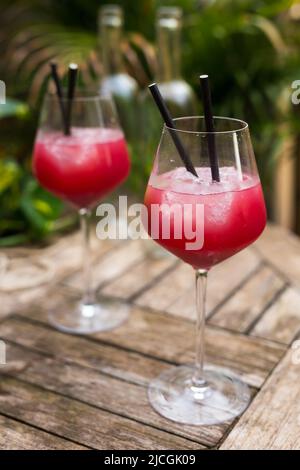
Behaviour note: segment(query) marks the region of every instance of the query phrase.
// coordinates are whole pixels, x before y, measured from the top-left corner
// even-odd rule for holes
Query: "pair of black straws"
[[[211,94],[208,75],[200,75],[200,82],[202,90],[204,114],[205,123],[208,141],[208,150],[211,170],[212,180],[218,182],[220,181],[219,169],[214,131],[215,132],[213,118]],[[179,136],[171,115],[161,95],[158,87],[156,83],[152,83],[149,87],[156,104],[169,131],[180,157],[182,160],[187,170],[195,176],[198,177],[197,173],[187,152]]]
[[[64,96],[61,81],[59,77],[57,69],[57,65],[55,62],[51,62],[50,65],[51,71],[51,75],[55,84],[56,92],[59,102],[62,118],[64,133],[66,135],[71,135],[71,126],[72,106],[75,93],[76,83],[77,78],[78,68],[77,64],[73,63],[70,64],[68,70],[68,80],[67,93],[65,98]]]

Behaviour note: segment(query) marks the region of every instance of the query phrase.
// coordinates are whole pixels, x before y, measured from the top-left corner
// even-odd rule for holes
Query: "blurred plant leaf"
[[[27,0],[25,9],[23,2],[16,0],[11,2],[5,2],[7,5],[0,23],[3,28],[2,34],[0,34],[0,45],[3,51],[3,60],[6,65],[6,74],[14,79],[13,85],[17,90],[22,84],[28,87],[30,101],[34,102],[41,92],[46,87],[49,76],[49,69],[48,62],[54,58],[60,65],[64,76],[67,71],[67,67],[70,62],[77,62],[80,68],[80,80],[84,86],[89,86],[99,79],[99,75],[103,72],[99,51],[99,39],[95,30],[82,29],[80,13],[78,17],[78,24],[66,25],[67,15],[62,1],[60,7],[49,8],[49,4],[54,2],[37,4],[34,0]],[[120,46],[129,70],[136,78],[138,82],[144,86],[147,81],[143,64],[153,62],[154,54],[153,46],[143,37],[137,33],[130,33],[125,35]],[[7,18],[11,18],[14,11],[14,28],[8,28]],[[67,9],[69,19],[76,15],[75,6],[70,17],[69,5]],[[88,11],[87,1],[82,7],[84,12]],[[96,11],[101,4],[95,3]],[[96,29],[96,21],[94,20],[93,25]],[[60,22],[64,16],[65,21]],[[58,14],[63,16],[57,18]]]
[[[39,186],[36,180],[30,178],[25,185],[21,202],[21,209],[29,222],[34,232],[38,234],[43,235],[50,231],[54,221],[60,214],[62,207],[62,203],[56,198]]]
[[[69,217],[57,220],[61,213],[63,207],[63,203],[39,186],[36,180],[18,163],[12,159],[0,160],[0,194],[1,198],[0,211],[0,246],[12,246],[17,243],[42,239],[52,231],[70,227],[75,221]]]
[[[5,161],[7,162],[0,161],[0,176],[1,174],[0,183],[0,195],[6,190],[15,186],[18,182],[20,178],[21,174],[20,168],[18,166],[14,161]]]

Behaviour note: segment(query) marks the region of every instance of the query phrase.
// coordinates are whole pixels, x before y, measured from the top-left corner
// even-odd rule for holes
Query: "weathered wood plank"
[[[96,334],[92,337],[115,346],[123,348],[166,361],[181,363],[193,360],[195,327],[191,322],[168,315],[150,311],[133,306],[128,321],[115,330]],[[207,360],[226,367],[231,367],[251,385],[259,388],[271,370],[282,356],[286,346],[261,339],[224,331],[216,327],[208,326],[205,335]],[[39,305],[22,313],[38,321],[47,321]]]
[[[34,255],[38,257],[39,256],[53,265],[55,281],[57,282],[72,272],[76,270],[80,269],[82,261],[82,239],[80,231],[76,231],[76,232],[59,239],[54,243],[42,249],[34,250]],[[99,258],[113,248],[119,246],[120,242],[117,240],[106,240],[102,241],[97,239],[95,232],[92,227],[91,232],[91,254],[92,258]],[[29,258],[31,255],[31,249],[23,250],[23,251],[27,251]]]
[[[111,281],[133,267],[137,263],[142,260],[145,255],[143,244],[136,240],[124,242],[101,258],[96,260],[93,264],[92,279],[92,286],[96,289],[102,284]],[[81,273],[79,272],[72,275],[65,281],[67,285],[80,290],[82,284]]]
[[[241,332],[246,332],[248,329],[285,285],[285,281],[274,272],[269,267],[263,266],[251,278],[223,305],[216,312],[209,321],[211,324]]]
[[[16,303],[14,298],[13,295],[1,292],[0,295],[0,306],[1,304],[0,313],[0,321],[4,319],[6,317],[13,312],[16,306]]]
[[[190,266],[182,264],[170,273],[169,273],[151,288],[147,290],[140,296],[135,301],[138,305],[161,311],[165,311],[180,317],[193,319],[195,315],[194,273]],[[250,273],[256,269],[259,263],[259,259],[255,253],[248,248],[214,268],[209,276],[207,300],[207,309],[209,313],[233,291],[236,289],[239,284],[248,277]]]
[[[52,267],[53,271],[53,278],[56,284],[75,271],[80,269],[82,261],[81,235],[77,232],[60,239],[55,243],[42,249],[13,249],[7,250],[8,256],[20,256],[20,252],[23,258],[40,257]],[[9,293],[0,290],[0,299],[1,303],[0,316],[0,320],[8,315],[30,303],[44,297],[53,283],[53,279],[51,282],[47,282],[38,286],[14,291]],[[99,241],[92,230],[91,245],[92,258],[98,259],[115,247],[120,245],[119,241],[111,240]]]
[[[93,256],[95,267],[95,287],[101,287],[104,294],[127,300],[133,299],[145,308],[133,306],[129,321],[116,330],[95,335],[91,338],[66,335],[46,327],[46,312],[50,305],[56,305],[65,300],[63,292],[45,286],[16,294],[6,313],[4,308],[7,303],[5,297],[0,315],[0,337],[8,341],[8,365],[3,368],[0,384],[0,412],[9,416],[6,433],[1,441],[1,430],[4,426],[0,416],[0,446],[30,448],[36,443],[36,448],[75,446],[68,439],[96,448],[135,449],[192,449],[215,446],[223,437],[229,425],[199,428],[184,426],[165,420],[152,410],[147,400],[146,387],[150,379],[175,363],[192,362],[194,357],[194,299],[194,282],[192,268],[182,264],[176,269],[174,259],[146,260],[142,241],[100,241],[93,239]],[[205,335],[207,362],[231,368],[252,386],[260,388],[270,373],[286,352],[286,347],[300,331],[300,315],[298,311],[300,292],[290,286],[279,296],[286,279],[300,284],[300,269],[289,260],[290,266],[281,269],[278,256],[269,245],[274,240],[281,259],[287,253],[288,260],[298,251],[300,256],[300,241],[296,238],[287,234],[282,244],[283,231],[271,228],[254,247],[244,251],[213,269],[208,286],[208,313],[214,312]],[[222,447],[229,448],[250,448],[300,448],[300,436],[293,419],[300,423],[293,415],[293,409],[298,414],[299,393],[294,390],[299,367],[292,364],[292,351],[288,360],[284,358],[265,384],[262,390],[238,423],[236,436],[231,432]],[[81,261],[80,236],[75,234],[44,250],[58,266],[57,280],[67,279],[72,287],[80,288],[79,270]],[[269,266],[259,266],[263,255]],[[14,311],[21,316],[5,317]],[[270,402],[269,417],[264,410]],[[239,333],[251,331],[251,337]],[[26,433],[23,440],[21,434],[24,427]],[[287,376],[284,383],[279,374]],[[40,431],[31,426],[37,426],[45,431]],[[274,421],[276,432],[271,429]],[[12,418],[28,423],[22,424]],[[254,405],[254,414],[249,413]]]
[[[106,376],[93,369],[83,368],[74,364],[66,364],[55,359],[39,355],[13,345],[8,345],[8,354],[15,363],[19,364],[15,370],[11,368],[9,374],[20,378],[28,383],[37,385],[45,389],[41,392],[21,383],[15,383],[3,377],[1,381],[1,390],[6,400],[0,398],[0,411],[12,416],[16,416],[45,429],[70,438],[84,444],[99,448],[127,448],[158,448],[162,449],[181,448],[200,448],[201,435],[196,428],[189,426],[182,426],[168,421],[158,415],[149,405],[145,388]],[[214,445],[216,439],[222,435],[221,427],[215,427],[215,438],[210,445]],[[48,427],[48,419],[55,421],[55,427]],[[62,430],[57,424],[62,419],[65,423]],[[48,392],[58,392],[65,397],[52,395]],[[96,442],[92,436],[92,431],[97,432]],[[106,436],[104,440],[97,440],[102,434]],[[32,408],[28,407],[29,399],[32,404]],[[74,402],[65,396],[78,400]],[[23,360],[24,367],[19,366]],[[198,443],[188,441],[192,439]],[[89,441],[86,436],[89,432]]]
[[[93,337],[109,341],[113,344],[130,348],[134,350],[160,359],[183,363],[192,361],[194,356],[194,340],[195,328],[193,323],[174,317],[137,308],[132,310],[129,321],[116,330],[109,332],[105,335],[98,333]],[[228,332],[208,325],[206,332],[205,343],[207,360],[225,367],[231,367],[251,385],[259,387],[265,379],[269,372],[283,355],[285,348],[275,343]]]
[[[278,450],[300,450],[300,395],[299,380],[300,368],[299,353],[291,348],[277,367],[240,420],[231,432],[221,447],[221,449],[233,449],[237,450],[244,449],[252,449],[265,450],[269,449]]]
[[[300,330],[300,292],[295,288],[288,288],[264,314],[257,324],[256,324],[251,332],[251,335],[262,337],[288,344],[293,340]]]
[[[187,350],[185,339],[181,349],[175,349],[176,355],[171,358],[169,354],[164,353],[158,358],[145,357],[133,351],[127,351],[123,340],[119,339],[117,348],[112,345],[89,341],[87,338],[68,336],[53,330],[49,330],[39,325],[32,325],[20,319],[13,318],[0,325],[0,337],[16,342],[32,349],[56,356],[98,370],[124,380],[146,386],[150,379],[162,372],[167,366],[158,359],[184,363],[193,361],[193,342]],[[208,328],[206,345],[208,361],[227,367],[233,368],[248,384],[259,388],[270,371],[277,362],[284,352],[284,348],[275,344],[249,342],[248,337],[234,335]],[[191,337],[194,333],[191,328],[186,332],[180,324],[180,331]],[[147,352],[143,349],[139,352],[153,355],[153,350]],[[161,339],[157,336],[156,349]],[[227,342],[234,345],[228,349]],[[162,341],[166,341],[165,336]]]
[[[300,238],[283,228],[272,224],[268,224],[267,228],[259,239],[255,242],[254,246],[261,258],[267,260],[270,265],[275,267],[280,272],[293,284],[300,286]]]
[[[41,253],[42,256],[55,262],[56,264],[56,274],[58,275],[61,270],[63,275],[76,269],[80,268],[82,260],[82,234],[78,231],[70,235],[62,238],[54,244],[44,249]],[[91,249],[92,258],[98,258],[106,253],[113,248],[119,246],[120,242],[119,240],[99,240],[96,236],[94,227],[91,227],[90,245]]]
[[[155,259],[148,258],[136,265],[104,287],[102,291],[104,295],[112,296],[116,296],[119,298],[127,300],[135,296],[142,290],[153,283],[157,278],[167,274],[168,271],[177,264],[177,260],[171,257],[163,257],[165,258]]]
[[[208,326],[206,330],[205,346],[206,350],[206,358],[208,362],[228,368],[235,372],[244,381],[253,387],[260,388],[268,375],[284,354],[285,348],[278,344],[267,341],[259,342],[252,342],[249,336],[234,334],[230,332],[216,328]],[[192,362],[194,358],[194,348],[190,347],[179,359],[180,362]]]
[[[213,363],[221,366],[228,367],[235,371],[244,380],[250,385],[257,387],[261,386],[269,372],[283,355],[285,349],[280,346],[267,342],[256,342],[243,335],[236,335],[211,327],[206,327],[205,343],[206,359],[208,363]],[[145,322],[141,329],[139,328],[132,332],[131,338],[135,345],[135,349],[139,348],[141,352],[165,359],[181,363],[193,362],[194,358],[194,329],[192,325],[187,325],[182,323],[176,324],[172,322],[163,322],[161,316],[154,324],[148,320],[153,320],[143,313],[142,317]],[[147,334],[143,335],[143,326],[147,328],[147,322],[153,333],[150,340]],[[126,343],[125,334],[121,337],[116,334],[111,341],[118,341],[122,343]],[[144,344],[138,345],[139,340]],[[161,333],[163,329],[164,334]]]
[[[85,367],[89,367],[94,369],[121,379],[141,385],[146,385],[151,379],[164,370],[165,364],[158,359],[146,357],[133,351],[115,347],[115,346],[101,342],[90,341],[88,337],[66,335],[58,331],[46,328],[42,325],[29,323],[19,318],[13,317],[6,321],[0,324],[0,338],[6,341],[11,341],[37,352],[54,356],[67,362],[74,362]]]
[[[149,405],[145,388],[151,379],[171,366],[156,360],[110,347],[105,351],[106,347],[96,343],[88,347],[88,341],[83,338],[70,337],[53,331],[51,336],[47,339],[48,330],[21,322],[12,321],[8,327],[8,323],[1,325],[1,337],[7,340],[9,336],[13,336],[13,328],[17,336],[22,330],[21,343],[43,353],[54,354],[57,358],[61,358],[61,354],[65,348],[64,361],[68,361],[66,365],[59,361],[22,350],[16,345],[7,344],[7,355],[10,361],[5,369],[9,367],[8,372],[30,382],[84,401],[112,412],[120,414],[139,421],[194,440],[210,446],[215,445],[224,433],[227,426],[203,428],[199,431],[197,428],[178,425],[161,418]],[[87,350],[86,354],[82,359],[76,352],[76,346],[78,351]],[[91,369],[82,368],[70,363],[71,360],[79,364],[83,364]],[[70,340],[61,344],[64,337]],[[111,376],[101,375],[100,371]],[[101,357],[103,352],[107,356]],[[94,351],[95,355],[89,356]],[[120,377],[122,381],[115,379]],[[111,354],[110,359],[107,352]]]
[[[135,302],[138,305],[157,310],[163,311],[167,311],[168,308],[180,294],[186,291],[193,283],[193,270],[186,264],[180,264],[178,267],[154,284],[150,289],[145,291],[141,296],[138,296]]]
[[[37,429],[9,418],[0,415],[0,449],[3,450],[85,450],[86,447],[71,442],[67,440]]]

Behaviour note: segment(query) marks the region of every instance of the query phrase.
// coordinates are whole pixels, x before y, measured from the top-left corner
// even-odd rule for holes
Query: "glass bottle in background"
[[[159,86],[159,89],[173,117],[192,116],[197,114],[197,99],[193,90],[189,84],[182,78],[181,71],[181,66],[182,44],[181,38],[182,22],[182,8],[174,6],[166,6],[158,8],[156,18],[156,34],[157,58],[158,66],[155,79]],[[142,130],[140,147],[141,163],[144,175],[147,179],[150,173],[153,159],[156,149],[156,144],[160,137],[162,129],[162,125],[161,118],[148,89],[143,91],[141,96]],[[153,243],[147,245],[149,257],[160,258],[168,255],[168,252]]]
[[[157,57],[158,66],[155,79],[159,86],[160,91],[173,117],[190,116],[195,115],[197,110],[196,101],[196,97],[190,85],[181,77],[181,48],[182,10],[178,7],[160,7],[157,11],[156,21]],[[161,122],[158,111],[151,98],[148,89],[143,92],[142,100],[144,137],[146,144],[146,152],[151,154],[151,159],[155,150],[156,144],[161,132]]]
[[[138,85],[135,79],[128,74],[125,67],[120,47],[123,31],[123,9],[118,5],[103,5],[99,11],[99,36],[102,54],[103,74],[100,84],[101,93],[107,94],[111,94],[115,102],[122,127],[129,142],[136,138],[138,91]]]
[[[177,117],[185,115],[189,116],[195,114],[196,110],[196,98],[191,86],[181,77],[181,40],[182,18],[182,10],[178,7],[160,7],[157,12],[156,26],[158,62],[157,81],[159,83],[160,91],[171,112],[172,116]]]

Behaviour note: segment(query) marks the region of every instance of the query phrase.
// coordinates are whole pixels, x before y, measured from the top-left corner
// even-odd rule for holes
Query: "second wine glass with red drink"
[[[52,193],[66,201],[79,211],[83,238],[83,294],[81,299],[74,298],[66,299],[63,305],[57,307],[49,313],[49,321],[58,328],[64,331],[74,333],[88,333],[110,329],[117,326],[127,318],[127,307],[115,301],[97,299],[92,286],[89,247],[89,221],[92,208],[104,197],[124,181],[129,173],[130,164],[126,145],[123,133],[119,126],[113,103],[109,96],[85,92],[78,92],[72,100],[72,121],[68,132],[63,132],[61,109],[62,104],[66,110],[70,104],[67,98],[58,99],[57,95],[47,95],[44,100],[39,127],[36,137],[33,156],[33,171],[41,185]]]

